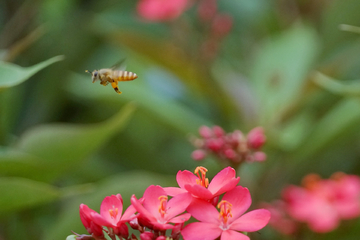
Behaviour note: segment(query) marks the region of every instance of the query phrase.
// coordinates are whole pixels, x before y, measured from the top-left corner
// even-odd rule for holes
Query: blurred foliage
[[[219,49],[213,52],[203,51],[203,45],[209,36],[208,29],[198,18],[195,4],[178,19],[167,23],[148,23],[136,15],[136,1],[5,0],[0,3],[0,76],[0,193],[0,239],[64,239],[74,231],[85,233],[78,215],[79,203],[85,203],[97,211],[105,195],[121,193],[127,206],[133,192],[139,197],[148,185],[174,186],[176,171],[186,169],[193,170],[197,163],[189,158],[193,148],[188,140],[190,134],[196,134],[201,125],[219,125],[228,131],[239,129],[245,132],[256,126],[263,126],[267,137],[266,152],[268,161],[247,165],[237,171],[243,185],[249,188],[253,198],[253,208],[261,201],[270,201],[280,196],[282,188],[288,184],[298,184],[304,175],[315,171],[325,178],[337,171],[360,175],[360,34],[341,30],[340,25],[360,26],[360,1],[259,0],[247,1],[218,0],[219,11],[230,14],[234,21],[230,34],[220,42]],[[110,88],[91,83],[91,77],[83,71],[106,68],[125,58],[127,69],[140,76],[134,82],[119,82],[120,96]],[[303,239],[358,239],[360,220],[348,221],[336,232],[321,235],[310,233]],[[259,233],[250,234],[251,239],[283,239],[268,227]],[[220,170],[213,160],[209,159],[201,164],[209,169],[210,175]]]

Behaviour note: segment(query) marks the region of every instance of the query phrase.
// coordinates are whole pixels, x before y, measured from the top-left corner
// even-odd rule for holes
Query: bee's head
[[[93,84],[96,80],[100,80],[99,76],[99,72],[96,70],[95,70],[92,72],[91,72],[87,70],[85,72],[91,73],[92,75],[92,80]]]

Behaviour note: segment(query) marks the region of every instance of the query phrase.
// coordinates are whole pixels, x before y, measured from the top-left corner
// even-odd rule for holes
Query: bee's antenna
[[[88,70],[86,70],[84,71],[91,74],[92,73]]]

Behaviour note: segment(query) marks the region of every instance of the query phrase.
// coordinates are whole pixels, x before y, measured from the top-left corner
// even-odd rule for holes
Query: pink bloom
[[[128,233],[127,227],[124,223],[131,220],[135,217],[134,213],[137,211],[131,206],[124,212],[124,215],[122,215],[123,207],[123,201],[121,195],[117,194],[118,195],[113,195],[105,197],[101,204],[100,210],[100,214],[95,211],[91,213],[91,217],[95,223],[101,226],[105,226],[113,229],[115,234],[122,236],[127,237]]]
[[[251,204],[251,198],[248,189],[238,186],[223,195],[222,201],[218,204],[218,208],[220,208],[220,214],[212,204],[200,199],[194,199],[192,203],[187,210],[194,217],[201,222],[189,223],[181,232],[184,240],[196,240],[200,239],[205,240],[212,240],[221,237],[222,240],[249,240],[249,237],[239,232],[253,232],[262,229],[270,221],[270,213],[268,210],[262,209],[255,210],[244,214]]]
[[[177,18],[185,11],[188,6],[188,0],[140,0],[137,6],[137,11],[139,15],[143,18],[147,20],[156,22],[161,21],[165,21],[172,20]]]
[[[251,147],[249,148],[257,149],[261,148],[264,144],[266,140],[266,138],[264,134],[264,131],[262,127],[256,127],[249,132],[247,136],[248,144]]]
[[[190,203],[192,198],[188,193],[178,195],[169,200],[166,193],[162,187],[158,186],[151,185],[145,190],[143,197],[143,204],[133,195],[131,198],[131,202],[132,204],[139,214],[138,219],[139,223],[152,229],[157,230],[161,230],[172,229],[175,227],[168,223],[176,223],[174,224],[182,223],[188,220],[192,216],[188,213],[180,214],[184,212]],[[177,216],[178,214],[182,215]]]
[[[253,160],[259,162],[265,161],[267,157],[265,153],[260,151],[256,151],[258,152],[254,152],[253,156]]]
[[[102,237],[103,235],[103,231],[102,226],[95,223],[94,222],[91,216],[92,213],[96,213],[94,210],[90,209],[87,205],[83,204],[80,204],[80,209],[79,207],[80,213],[80,218],[84,226],[89,233],[99,237]]]
[[[275,201],[271,204],[265,204],[267,203],[262,204],[265,209],[269,210],[271,214],[271,218],[269,222],[269,225],[281,233],[287,235],[294,234],[297,230],[298,226],[297,222],[296,222],[287,215],[286,210],[286,205],[283,201],[279,200]]]
[[[284,190],[283,196],[287,204],[287,210],[290,216],[299,221],[308,223],[310,229],[316,232],[328,232],[334,230],[339,224],[339,217],[335,209],[328,200],[315,192],[311,192],[306,189],[300,187],[294,186],[290,186]]]
[[[216,175],[210,183],[206,176],[207,169],[203,167],[197,167],[195,171],[195,175],[189,171],[179,171],[176,177],[178,184],[181,188],[172,187],[164,188],[168,195],[173,196],[183,193],[189,192],[195,197],[200,198],[206,200],[211,200],[216,197],[223,193],[233,189],[238,183],[240,179],[239,177],[236,177],[236,173],[234,169],[230,167],[225,168]],[[200,177],[199,171],[202,175]]]
[[[200,149],[193,151],[192,156],[193,159],[199,161],[205,158],[206,156],[206,152]]]
[[[210,128],[206,126],[201,126],[199,129],[199,133],[201,137],[206,138],[211,138],[213,134],[213,130]]]
[[[303,181],[305,187],[290,186],[283,190],[283,197],[287,205],[287,210],[290,216],[299,221],[308,223],[310,229],[316,232],[328,232],[333,230],[338,227],[341,219],[349,219],[357,217],[360,215],[360,178],[356,176],[341,174],[338,173],[330,179],[321,180],[319,176],[312,174],[305,177]]]
[[[140,235],[140,239],[143,240],[153,240],[155,236],[155,234],[151,232],[146,231],[146,232],[141,233]]]
[[[360,177],[355,175],[347,175],[343,173],[337,173],[332,176],[333,185],[333,202],[339,214],[342,219],[352,219],[360,216]]]

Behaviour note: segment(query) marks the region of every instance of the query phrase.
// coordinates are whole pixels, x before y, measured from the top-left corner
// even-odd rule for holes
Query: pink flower
[[[137,211],[131,206],[125,211],[122,216],[123,206],[123,201],[121,195],[117,194],[118,195],[113,195],[105,197],[101,204],[100,210],[100,214],[95,211],[91,212],[91,217],[95,223],[101,226],[105,226],[114,230],[114,234],[126,237],[128,236],[128,229],[125,223],[131,220],[135,217],[134,213]]]
[[[206,156],[206,152],[200,149],[193,151],[192,155],[191,155],[193,159],[199,161],[205,158]]]
[[[131,202],[132,204],[139,214],[138,219],[139,223],[152,229],[156,230],[160,230],[173,229],[175,226],[168,223],[176,223],[174,224],[182,223],[188,220],[192,216],[188,213],[180,214],[184,212],[190,203],[192,198],[188,193],[178,195],[169,200],[165,191],[162,187],[158,186],[151,185],[145,190],[143,197],[143,202],[142,203],[133,195],[131,198]],[[177,216],[178,214],[182,215]]]
[[[249,237],[239,232],[253,232],[262,229],[270,221],[270,212],[265,209],[258,209],[244,214],[251,204],[251,198],[248,189],[238,186],[232,190],[224,194],[223,198],[218,205],[220,212],[211,204],[201,199],[194,199],[192,203],[187,210],[194,217],[201,222],[189,223],[181,232],[184,240],[196,240],[200,239],[205,240],[212,240],[221,237],[222,240],[249,240]]]
[[[333,192],[333,202],[339,214],[342,219],[352,219],[360,216],[360,177],[355,175],[347,175],[343,173],[335,173],[332,177],[333,185],[334,183],[332,194]]]
[[[188,192],[192,194],[192,196],[206,200],[211,200],[216,197],[223,193],[233,189],[238,183],[240,179],[239,177],[236,177],[236,173],[234,169],[230,167],[225,168],[216,175],[210,183],[206,176],[207,169],[203,167],[197,167],[195,170],[195,175],[189,171],[179,171],[176,177],[178,184],[181,188],[171,187],[164,188],[168,195],[173,196],[179,194]]]
[[[79,210],[80,214],[80,218],[84,226],[89,233],[95,235],[93,236],[102,237],[103,235],[103,231],[102,226],[95,223],[94,222],[91,216],[92,213],[96,213],[94,210],[90,209],[87,205],[83,204],[80,204]]]
[[[249,148],[257,149],[261,148],[264,144],[266,142],[266,138],[264,134],[264,131],[262,127],[256,127],[249,132],[247,136],[248,144],[251,147]]]
[[[287,210],[290,216],[299,221],[306,222],[313,231],[322,233],[331,231],[338,227],[341,219],[349,219],[357,217],[360,215],[360,178],[357,176],[336,173],[331,179],[322,180],[318,175],[312,174],[309,175],[304,178],[303,183],[304,187],[292,186],[287,187],[283,192],[283,198],[287,205]]]
[[[185,11],[188,6],[188,0],[140,0],[137,6],[137,11],[139,15],[143,18],[147,20],[156,22],[161,21],[165,21],[172,20],[177,18]]]
[[[271,214],[271,218],[269,222],[269,225],[281,233],[286,235],[290,235],[295,233],[297,231],[298,227],[298,223],[296,222],[287,215],[286,209],[286,205],[283,201],[279,200],[277,200],[270,204],[264,203],[262,205],[265,209],[269,210]]]

